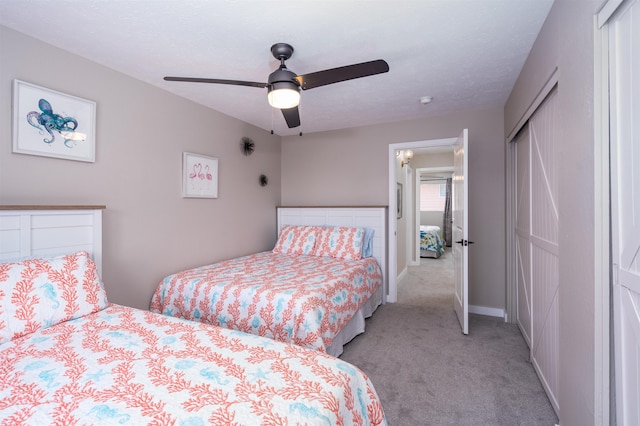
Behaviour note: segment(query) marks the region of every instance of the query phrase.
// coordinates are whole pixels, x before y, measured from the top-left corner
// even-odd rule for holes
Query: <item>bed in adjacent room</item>
[[[440,226],[420,225],[420,257],[425,258],[439,258],[445,251],[444,242],[441,237],[441,230]]]
[[[150,305],[152,311],[175,317],[217,325],[307,347],[339,356],[345,343],[364,331],[364,319],[370,316],[383,301],[384,285],[385,208],[278,208],[278,240],[273,250],[249,255],[179,272],[166,277],[157,287]]]
[[[101,263],[101,209],[35,210],[11,210],[0,208],[0,424],[190,424],[386,424],[381,404],[369,379],[354,366],[321,352],[241,332],[108,303],[99,272]]]

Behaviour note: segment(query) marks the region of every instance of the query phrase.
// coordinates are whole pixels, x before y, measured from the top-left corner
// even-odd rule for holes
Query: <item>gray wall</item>
[[[442,238],[443,222],[444,216],[444,212],[438,211],[420,211],[420,225],[439,226],[441,229],[440,235]]]
[[[473,111],[464,111],[440,117],[432,117],[419,120],[377,125],[297,136],[284,137],[282,141],[282,201],[284,205],[388,205],[388,144],[457,137],[465,127],[469,129],[469,220],[470,238],[476,242],[469,253],[469,304],[501,309],[505,307],[505,161],[503,108],[495,108]],[[399,240],[397,246],[405,246]]]
[[[560,229],[559,285],[560,337],[560,424],[565,425],[594,425],[594,353],[602,348],[594,348],[595,273],[594,268],[594,114],[594,15],[602,1],[556,0],[520,75],[505,108],[505,134],[509,133],[535,97],[554,68],[558,66],[559,80],[557,97],[560,129],[558,153],[561,160],[558,172],[558,209]]]
[[[0,26],[0,141],[0,204],[99,204],[108,206],[104,213],[104,261],[103,278],[110,302],[146,309],[156,285],[166,275],[182,269],[231,257],[272,248],[275,241],[275,207],[280,201],[280,138],[242,122],[183,99],[41,42]],[[11,90],[14,78],[97,102],[96,163],[88,163],[11,153]],[[183,199],[181,195],[182,151],[198,153],[219,158],[219,199]],[[243,136],[251,137],[256,144],[256,150],[249,158],[241,154],[239,144]],[[258,185],[261,172],[269,176],[269,186]]]

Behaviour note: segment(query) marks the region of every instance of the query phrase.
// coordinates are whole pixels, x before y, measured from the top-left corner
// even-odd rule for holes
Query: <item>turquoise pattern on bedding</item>
[[[440,226],[430,226],[420,225],[420,257],[427,257],[438,258],[445,252],[444,243],[440,236]]]

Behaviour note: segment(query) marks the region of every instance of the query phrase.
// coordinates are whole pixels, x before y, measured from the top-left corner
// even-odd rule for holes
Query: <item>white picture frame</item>
[[[401,219],[403,215],[403,185],[399,182],[397,182],[396,193],[396,206],[397,214],[396,218]]]
[[[12,149],[14,153],[48,157],[87,162],[95,162],[95,152],[96,102],[84,99],[15,79],[13,83],[13,104]]]
[[[183,152],[183,171],[182,169],[183,178],[182,182],[183,198],[218,198],[218,159],[213,157],[187,152]]]

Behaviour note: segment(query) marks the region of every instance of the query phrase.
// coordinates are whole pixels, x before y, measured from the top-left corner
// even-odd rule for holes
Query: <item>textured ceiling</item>
[[[386,0],[372,1],[262,0],[0,0],[0,24],[34,37],[181,96],[280,135],[315,132],[440,115],[459,110],[504,105],[554,0]],[[266,89],[211,84],[165,82],[162,78],[166,75],[231,79],[266,82],[268,75],[280,65],[270,54],[270,45],[285,41],[296,49],[286,67],[300,75],[330,68],[378,59],[386,59],[391,69],[387,73],[303,91],[300,107],[302,127],[288,130],[280,112],[267,105]],[[422,105],[418,99],[426,95],[434,97],[430,104]]]

